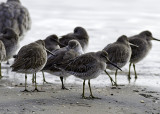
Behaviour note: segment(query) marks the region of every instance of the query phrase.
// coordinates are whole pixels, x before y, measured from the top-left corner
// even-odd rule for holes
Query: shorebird
[[[0,39],[0,80],[2,78],[1,67],[1,62],[5,60],[6,56],[6,52],[5,47],[2,41]]]
[[[131,55],[132,52],[131,49],[130,45],[134,45],[130,43],[129,42],[127,36],[123,35],[119,37],[116,42],[109,44],[102,50],[104,50],[108,53],[108,57],[111,62],[115,64],[120,68],[121,68],[126,65],[127,62],[129,62]],[[111,70],[115,70],[116,71],[115,74],[115,83],[113,80],[107,72],[108,71],[105,71],[106,73],[110,78],[112,85],[116,85],[117,87],[117,74],[118,70],[117,68],[112,66],[113,65],[108,64],[106,68]]]
[[[41,70],[42,70],[42,69],[45,65],[47,61],[47,53],[46,51],[50,52],[45,48],[45,44],[43,40],[39,40],[37,41],[24,46],[19,50],[18,54],[17,54],[13,64],[11,65],[12,71],[19,73],[24,73],[25,75],[25,90],[23,91],[28,91],[27,88],[27,74],[35,74],[35,87],[34,91],[39,91],[37,87],[36,78],[36,73]]]
[[[128,79],[131,79],[130,74],[130,70],[132,63],[133,65],[135,75],[135,79],[137,79],[137,75],[135,67],[135,64],[139,62],[145,58],[151,49],[152,47],[152,43],[151,41],[153,40],[160,41],[160,40],[153,37],[151,32],[149,31],[143,31],[137,35],[129,37],[129,42],[130,42],[138,46],[140,48],[138,48],[131,46],[132,52],[132,54],[130,60],[129,68]]]
[[[22,40],[25,34],[31,27],[31,19],[28,11],[27,8],[26,8],[21,4],[20,0],[7,0],[7,1],[5,4],[4,2],[0,4],[0,34],[6,27],[11,28],[17,33],[19,39],[20,37],[20,40]]]
[[[0,39],[3,43],[5,47],[6,51],[6,56],[5,61],[8,61],[7,63],[9,64],[9,60],[8,62],[9,59],[13,57],[13,54],[14,56],[16,52],[19,47],[19,41],[18,36],[13,29],[9,28],[5,28],[0,35]]]
[[[65,44],[63,45],[67,46],[69,41],[71,40],[75,40],[79,41],[80,45],[81,44],[83,51],[85,51],[88,45],[89,39],[89,37],[87,31],[83,28],[81,27],[77,27],[75,28],[73,33],[69,33],[69,34],[63,36],[59,39],[60,43]],[[61,47],[63,47],[62,45]]]
[[[44,39],[44,42],[45,42],[45,48],[48,50],[52,52],[53,51],[60,48],[60,46],[63,46],[64,45],[60,43],[58,37],[54,34],[47,37],[46,39]],[[44,73],[42,69],[42,75],[43,75],[43,82],[49,83],[45,79]],[[47,52],[47,56],[48,56],[47,58],[49,57],[50,53]],[[34,82],[34,80],[33,80],[34,78],[32,79],[32,82]],[[59,45],[61,45],[59,46]]]
[[[82,54],[83,54],[82,48],[80,44],[77,40],[71,40],[68,42],[68,46],[55,50],[57,51],[52,51],[52,53],[56,56],[51,56],[53,55],[49,56],[49,57],[45,66],[43,69],[43,71],[45,71],[49,73],[54,75],[59,76],[62,84],[62,89],[68,89],[64,86],[63,79],[65,77],[67,77],[71,75],[66,72],[56,68],[55,65],[61,64],[78,56]]]
[[[103,51],[94,52],[86,53],[71,60],[69,60],[64,63],[57,65],[56,67],[60,69],[65,71],[66,72],[75,76],[84,80],[83,83],[83,89],[82,98],[86,98],[85,95],[85,81],[88,80],[88,84],[90,92],[90,96],[88,97],[95,99],[93,98],[97,98],[98,97],[94,97],[92,93],[91,87],[90,80],[95,78],[99,76],[101,73],[102,72],[106,69],[106,62],[107,64],[111,64],[116,67],[118,67],[112,63],[108,58],[108,54],[107,52],[103,50]]]

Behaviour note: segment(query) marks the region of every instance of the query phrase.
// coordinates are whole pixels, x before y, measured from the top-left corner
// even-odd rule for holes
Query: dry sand
[[[18,85],[10,84],[9,83],[0,81],[1,86],[0,87],[0,114],[27,114],[31,113],[42,114],[46,113],[47,114],[152,114],[150,113],[156,114],[160,114],[160,92],[147,88],[128,85],[117,87],[119,88],[109,87],[96,87],[92,85],[93,94],[96,96],[102,98],[100,99],[93,99],[95,100],[87,99],[81,99],[82,87],[81,85],[74,85],[66,84],[66,86],[71,90],[61,90],[61,88],[60,84],[51,84],[39,85],[38,88],[45,91],[46,92],[31,92],[25,93],[20,91],[24,89],[24,86],[19,84]],[[86,96],[89,96],[89,90],[87,86],[86,89]],[[29,85],[28,89],[30,90],[34,88],[34,86],[33,85]]]

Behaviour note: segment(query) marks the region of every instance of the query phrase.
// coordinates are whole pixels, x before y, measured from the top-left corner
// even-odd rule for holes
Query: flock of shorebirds
[[[35,89],[32,91],[39,91],[37,87],[36,78],[36,73],[41,71],[43,75],[43,80],[45,83],[44,71],[54,75],[59,76],[62,83],[62,89],[68,89],[64,85],[63,78],[68,76],[73,75],[84,80],[83,85],[83,89],[82,98],[86,98],[85,95],[85,81],[88,80],[88,84],[90,92],[89,98],[98,98],[93,96],[91,88],[90,80],[95,78],[99,76],[103,71],[108,75],[111,81],[112,85],[117,86],[117,71],[119,70],[129,62],[130,62],[129,67],[128,79],[130,79],[130,70],[132,63],[134,70],[135,74],[135,78],[137,78],[136,70],[135,68],[135,64],[144,59],[152,47],[151,41],[154,40],[160,41],[152,36],[152,33],[149,31],[143,31],[136,35],[129,37],[123,35],[118,38],[114,43],[109,44],[103,49],[97,52],[84,53],[88,45],[89,40],[89,36],[86,30],[82,27],[75,27],[74,32],[65,35],[59,38],[54,34],[49,36],[43,40],[39,40],[29,44],[22,47],[16,55],[16,52],[19,46],[20,41],[25,37],[25,33],[31,28],[31,21],[28,10],[23,6],[19,0],[7,0],[7,3],[0,3],[0,61],[7,61],[13,57],[15,58],[14,62],[11,66],[13,72],[21,73],[25,74],[25,90],[27,93],[27,74],[33,74],[32,82],[35,84]],[[115,79],[114,81],[106,70],[106,69],[115,70]],[[1,75],[1,71],[0,69],[0,77]]]

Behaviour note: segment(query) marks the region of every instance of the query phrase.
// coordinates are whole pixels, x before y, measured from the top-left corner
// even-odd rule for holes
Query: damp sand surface
[[[160,112],[160,92],[150,88],[134,86],[132,85],[128,85],[116,87],[109,86],[99,87],[93,85],[92,88],[94,96],[101,98],[102,99],[82,99],[81,97],[82,91],[82,87],[81,85],[73,84],[75,85],[67,84],[66,87],[70,89],[68,90],[61,90],[61,88],[60,84],[47,84],[43,85],[43,84],[38,86],[39,89],[46,92],[21,92],[24,88],[24,86],[20,84],[16,84],[18,85],[5,86],[1,86],[0,89],[0,113],[3,114],[30,114],[28,113],[43,114],[45,113],[50,114],[86,114],[141,114],[152,114],[150,113],[159,114]],[[34,89],[34,85],[29,85],[28,88],[30,90]],[[86,89],[86,96],[89,96],[89,90],[87,86]]]

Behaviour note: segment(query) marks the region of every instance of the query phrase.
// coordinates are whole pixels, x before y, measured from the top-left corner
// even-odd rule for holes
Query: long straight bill
[[[151,39],[153,40],[160,41],[159,39],[153,38]]]
[[[134,44],[130,43],[128,44],[135,47],[140,47]]]
[[[107,58],[108,63],[112,65],[122,71],[121,68],[120,68],[115,64],[113,63]]]
[[[54,56],[56,55],[54,54],[50,51],[47,49],[46,50],[47,52]]]

